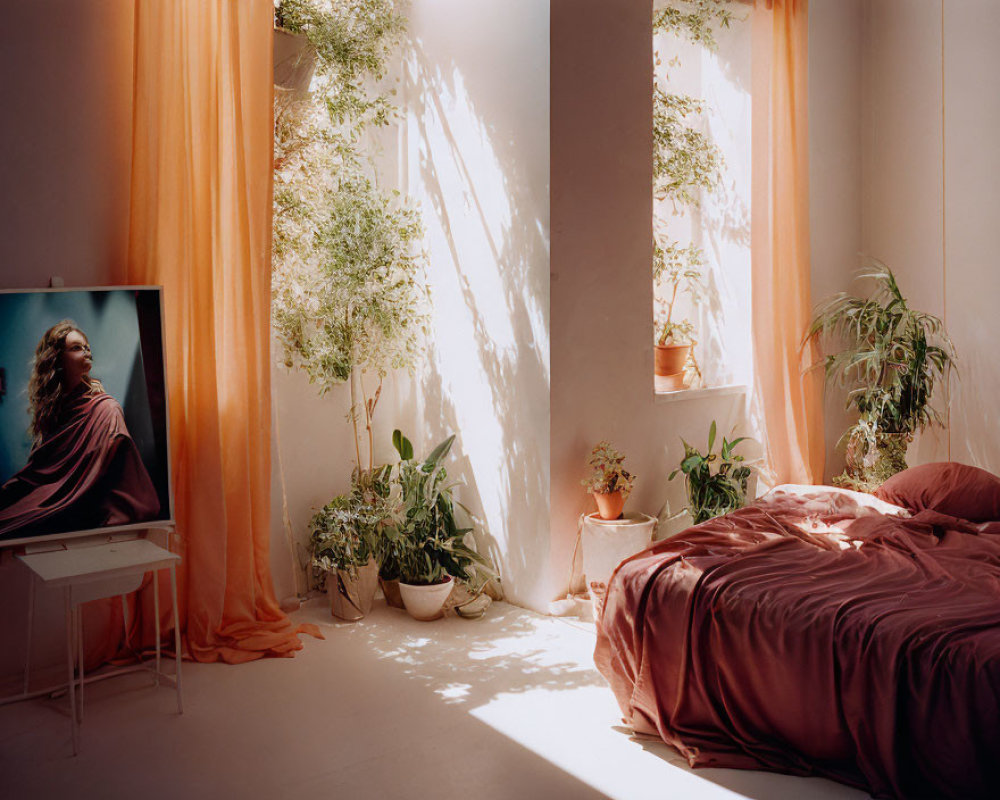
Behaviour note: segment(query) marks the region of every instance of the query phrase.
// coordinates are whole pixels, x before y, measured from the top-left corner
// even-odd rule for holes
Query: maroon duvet
[[[977,525],[927,510],[909,518],[904,510],[855,493],[821,487],[781,487],[750,507],[700,525],[654,545],[621,565],[613,577],[599,622],[595,663],[611,684],[627,721],[637,732],[657,734],[683,754],[692,766],[760,768],[796,774],[822,775],[867,789],[878,797],[1000,797],[1000,522]]]

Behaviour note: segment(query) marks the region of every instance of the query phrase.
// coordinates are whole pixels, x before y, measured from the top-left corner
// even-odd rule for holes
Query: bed
[[[730,767],[824,776],[867,790],[877,797],[1000,797],[1000,479],[971,467],[948,464],[917,467],[891,479],[875,497],[830,487],[781,486],[748,507],[693,527],[651,546],[619,565],[599,606],[595,663],[612,686],[627,724],[637,733],[657,735],[678,750],[693,767]]]

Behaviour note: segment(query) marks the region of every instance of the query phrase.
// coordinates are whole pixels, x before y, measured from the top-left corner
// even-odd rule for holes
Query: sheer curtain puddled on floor
[[[178,535],[183,562],[179,616],[189,656],[201,661],[241,662],[269,655],[289,655],[301,647],[297,633],[276,602],[269,565],[271,405],[269,352],[272,114],[272,1],[268,0],[140,0],[136,3],[133,143],[128,281],[163,286],[172,470]],[[147,647],[152,634],[151,586],[145,588],[138,601],[138,640]],[[169,601],[162,603],[165,629],[174,623]]]

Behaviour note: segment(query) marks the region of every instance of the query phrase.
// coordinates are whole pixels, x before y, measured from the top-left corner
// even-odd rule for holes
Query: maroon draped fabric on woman
[[[111,395],[103,392],[92,393],[83,385],[67,399],[58,427],[33,449],[25,467],[0,488],[0,538],[17,538],[45,533],[75,531],[145,521],[157,517],[160,507],[156,491],[126,426],[121,406]]]
[[[627,722],[638,732],[658,735],[698,767],[760,768],[802,775],[822,775],[869,790],[877,797],[1000,798],[1000,521],[978,525],[928,509],[913,516],[872,498],[825,487],[784,487],[750,506],[658,542],[619,566],[611,581],[598,628],[596,664],[611,684]]]

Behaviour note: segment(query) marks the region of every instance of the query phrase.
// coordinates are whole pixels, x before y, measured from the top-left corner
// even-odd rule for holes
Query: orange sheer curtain
[[[141,0],[136,3],[134,120],[128,279],[133,283],[163,285],[171,450],[177,529],[183,558],[179,614],[189,656],[201,661],[241,662],[267,655],[289,655],[302,644],[276,601],[269,568],[271,399],[270,395],[269,320],[272,117],[272,0]],[[151,638],[152,602],[139,602],[140,641],[147,646]],[[160,589],[166,627],[173,623],[165,581]]]
[[[758,0],[751,13],[753,46],[752,195],[752,314],[755,372],[754,392],[758,421],[762,428],[769,479],[774,482],[814,483],[823,479],[824,439],[822,408],[822,375],[819,371],[803,372],[816,355],[801,346],[812,312],[810,285],[808,148],[808,9],[806,0]]]

